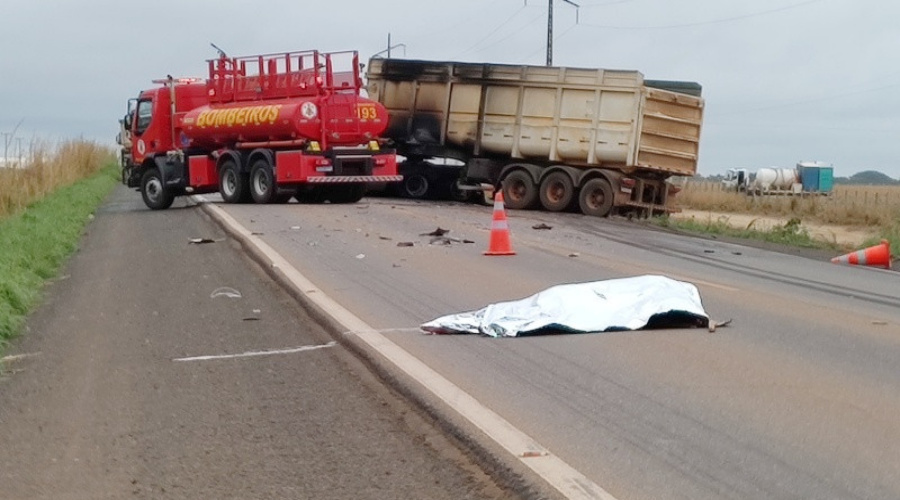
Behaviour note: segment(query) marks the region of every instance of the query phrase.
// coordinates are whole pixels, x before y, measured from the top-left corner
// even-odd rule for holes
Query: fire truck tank
[[[361,80],[356,52],[322,54],[316,51],[307,51],[234,58],[222,57],[209,61],[208,104],[188,111],[181,120],[182,144],[186,147],[230,147],[240,142],[292,141],[299,140],[318,141],[323,149],[329,145],[357,145],[378,137],[387,127],[388,115],[385,107],[378,102],[360,96]],[[347,71],[338,71],[334,66],[342,59]]]
[[[388,124],[386,109],[379,103],[350,94],[337,94],[317,99],[298,98],[205,105],[187,112],[182,121],[182,130],[192,146],[221,146],[242,141],[274,141],[304,139],[339,145],[353,145],[363,143],[380,135]],[[323,138],[323,124],[328,136]]]

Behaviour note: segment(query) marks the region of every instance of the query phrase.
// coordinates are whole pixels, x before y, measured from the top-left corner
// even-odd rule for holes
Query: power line
[[[482,51],[496,46],[512,37],[521,33],[520,31],[513,31],[506,36],[500,39],[495,41],[491,44],[487,46],[482,48]],[[523,27],[529,26],[541,18],[544,14],[538,14],[529,20]]]
[[[462,55],[467,53],[471,51],[477,47],[482,43],[496,34],[499,30],[505,26],[510,22],[529,6],[524,5],[515,12],[498,26],[490,31],[487,35],[480,39],[468,48],[463,51],[453,58],[458,58]]]
[[[872,88],[856,90],[851,91],[834,93],[815,98],[801,100],[789,102],[774,104],[740,110],[728,111],[716,114],[719,116],[725,116],[748,113],[797,106],[823,101],[832,99],[836,97],[842,97],[867,93],[893,88],[900,87],[900,83],[896,83]]]
[[[581,23],[582,26],[607,29],[628,30],[645,30],[681,28],[732,22],[755,17],[767,15],[812,4],[821,2],[826,0],[809,0],[786,6],[732,17],[712,20],[678,24],[653,26],[623,26],[601,25],[586,23]]]
[[[457,22],[449,25],[444,25],[443,29],[436,30],[432,29],[428,31],[412,35],[407,39],[414,41],[424,37],[434,38],[435,36],[442,35],[449,32],[456,32],[458,28],[464,25],[470,25],[473,17],[477,17],[478,14],[486,12],[494,5],[498,3],[501,0],[493,0],[489,2],[482,3],[481,8],[477,12],[466,11],[465,15]]]
[[[568,28],[558,35],[553,38],[554,42],[557,42],[570,32],[574,28],[579,24],[573,24]],[[545,50],[542,48],[531,53],[521,60],[523,63],[527,63],[530,59]]]

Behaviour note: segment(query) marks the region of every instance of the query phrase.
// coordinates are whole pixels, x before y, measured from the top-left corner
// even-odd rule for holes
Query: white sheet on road
[[[478,333],[496,337],[513,337],[537,331],[557,330],[575,333],[598,332],[614,330],[635,330],[643,328],[654,318],[654,325],[665,325],[667,317],[677,326],[692,322],[697,326],[706,326],[709,318],[702,306],[699,292],[693,284],[674,280],[663,276],[646,275],[635,277],[555,286],[523,299],[493,304],[479,310],[444,316],[423,324],[419,327],[429,333]]]

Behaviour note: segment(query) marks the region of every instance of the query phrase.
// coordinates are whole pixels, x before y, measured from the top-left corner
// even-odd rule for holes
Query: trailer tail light
[[[636,184],[635,180],[631,178],[623,178],[620,184],[620,188],[622,192],[631,194],[632,190]]]
[[[320,159],[316,159],[315,164],[318,168],[318,166],[327,166],[331,164],[330,160],[324,158]]]
[[[374,162],[376,166],[383,166],[387,164],[387,159],[383,157],[375,157]]]

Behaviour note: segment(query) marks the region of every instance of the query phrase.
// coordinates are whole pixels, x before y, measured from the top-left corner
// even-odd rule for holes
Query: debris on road
[[[674,280],[663,276],[647,275],[635,277],[583,283],[557,285],[523,299],[489,305],[479,310],[444,316],[423,324],[419,327],[426,332],[438,334],[463,333],[478,333],[494,337],[511,337],[541,333],[581,333],[632,330],[648,327],[708,327],[710,320],[702,305],[698,289],[693,284]]]
[[[355,256],[356,259],[361,260],[365,258],[365,254],[359,254]]]
[[[568,257],[574,258],[575,257],[579,257],[580,255],[581,254],[577,252],[573,252],[569,254],[568,253]]]
[[[217,240],[209,238],[193,238],[189,239],[189,244],[203,244],[214,243],[218,241],[223,241],[221,240]]]
[[[544,223],[541,223],[533,226],[532,225],[532,229],[539,230],[548,230],[552,229],[552,226],[550,226]]]
[[[243,318],[242,320],[245,321],[258,321],[262,318],[260,318],[261,310],[259,309],[253,309],[252,312],[252,316],[248,316]]]
[[[445,245],[449,245],[453,243],[463,243],[467,244],[474,243],[472,240],[455,238],[443,236],[441,237],[432,238],[429,243],[431,245],[440,244]]]
[[[726,327],[732,323],[732,318],[722,322],[718,322],[713,320],[709,320],[708,328],[710,333],[714,333],[718,327]]]
[[[432,236],[439,237],[444,235],[450,232],[450,230],[444,229],[443,229],[439,227],[434,230],[434,231],[427,233],[421,233],[420,236]]]
[[[216,289],[211,293],[210,298],[224,297],[231,298],[242,298],[242,294],[237,290],[233,288],[227,287],[221,287]]]
[[[15,362],[26,358],[38,356],[42,354],[41,351],[30,353],[26,353],[14,355],[8,355],[0,358],[0,363]]]
[[[398,242],[397,245],[399,247],[412,247],[414,246],[414,242]]]

